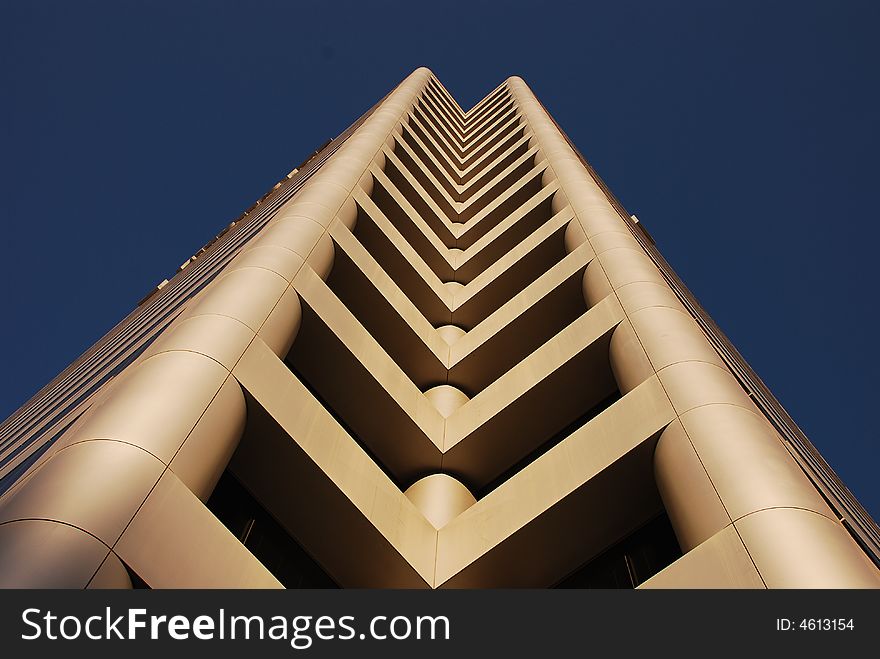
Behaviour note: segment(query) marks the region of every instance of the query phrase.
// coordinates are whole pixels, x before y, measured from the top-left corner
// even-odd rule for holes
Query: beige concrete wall
[[[253,241],[91,408],[25,478],[0,501],[0,584],[10,586],[131,587],[129,570],[152,587],[280,587],[280,582],[204,505],[224,471],[234,476],[274,520],[342,587],[550,587],[658,516],[667,512],[685,554],[642,587],[877,587],[878,575],[735,379],[523,81],[512,77],[466,113],[424,67],[402,82]]]
[[[246,417],[242,390],[230,373],[250,343],[257,339],[277,354],[285,355],[296,335],[300,320],[300,302],[290,283],[304,266],[325,277],[332,267],[333,247],[327,229],[403,114],[409,110],[431,73],[419,68],[396,89],[297,196],[284,207],[254,243],[190,304],[185,313],[141,359],[126,370],[104,397],[43,462],[3,497],[0,507],[2,563],[16,566],[0,573],[3,582],[23,586],[45,584],[45,574],[57,574],[58,584],[85,587],[106,561],[123,561],[156,586],[278,586],[278,582],[222,527],[197,497],[206,498],[236,447]],[[42,547],[39,555],[30,548],[53,525],[66,525],[80,531],[80,535],[55,533],[59,541]],[[182,543],[178,531],[183,528],[214,535],[211,553],[205,553],[200,542]],[[68,545],[90,537],[92,550],[72,553]],[[149,530],[138,522],[149,514]],[[39,529],[27,521],[43,520]]]
[[[665,576],[661,574],[646,585],[693,586],[706,579],[707,585],[718,585],[720,577],[705,567],[713,561],[728,567],[727,583],[763,585],[769,587],[880,587],[880,574],[843,527],[783,445],[780,437],[763,417],[670,290],[661,275],[524,82],[516,77],[507,81],[564,196],[556,203],[572,205],[579,230],[577,234],[595,249],[595,266],[585,278],[585,295],[591,303],[608,295],[618,298],[625,315],[619,341],[611,340],[612,365],[623,392],[652,376],[658,377],[678,419],[661,434],[654,459],[657,483],[685,555]],[[751,560],[726,561],[724,555],[739,539]],[[723,533],[726,540],[712,540]]]

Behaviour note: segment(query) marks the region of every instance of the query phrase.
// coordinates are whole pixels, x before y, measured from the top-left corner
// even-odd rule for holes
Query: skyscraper
[[[0,583],[7,586],[126,587],[875,587],[880,586],[880,531],[680,281],[636,218],[627,214],[520,79],[512,77],[465,113],[427,69],[418,69],[340,136],[320,149],[141,302],[131,314],[3,424],[0,435]]]

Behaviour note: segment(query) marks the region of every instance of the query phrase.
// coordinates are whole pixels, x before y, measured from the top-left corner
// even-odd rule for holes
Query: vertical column
[[[567,248],[588,241],[597,255],[584,275],[584,293],[589,305],[610,294],[618,297],[626,316],[612,338],[610,361],[623,394],[656,373],[678,417],[662,434],[654,456],[657,485],[684,552],[701,546],[701,565],[706,566],[706,553],[722,543],[701,544],[725,532],[724,551],[738,552],[747,566],[753,565],[767,587],[880,587],[880,574],[854,542],[782,444],[782,440],[751,401],[634,238],[624,222],[524,82],[515,76],[507,82],[560,186],[561,195],[554,199],[554,210],[570,202],[576,216],[566,235]],[[687,573],[687,555],[679,572],[681,585],[700,585],[699,578]],[[719,552],[712,560],[720,572],[733,563]]]
[[[337,215],[351,226],[355,217],[350,195],[429,79],[430,72],[422,67],[406,78],[242,253],[189,306],[187,310],[138,361],[127,370],[46,460],[4,497],[0,512],[0,565],[13,567],[0,572],[0,584],[24,587],[130,586],[123,562],[154,586],[279,587],[278,583],[203,506],[236,447],[244,427],[246,411],[242,390],[230,371],[257,335],[282,358],[294,342],[301,319],[300,301],[290,282],[305,265],[326,278],[333,264],[333,244],[326,230]],[[210,538],[211,551],[205,551],[204,537]]]

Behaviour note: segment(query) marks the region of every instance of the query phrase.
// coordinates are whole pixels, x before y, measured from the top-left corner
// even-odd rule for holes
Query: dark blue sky
[[[336,135],[416,66],[429,65],[466,108],[511,74],[521,74],[632,214],[639,216],[673,266],[875,518],[880,517],[877,351],[877,202],[880,144],[880,12],[875,2],[477,2],[165,2],[1,2],[0,7],[0,215],[3,225],[0,418],[14,410],[133,308],[139,299],[325,140]]]

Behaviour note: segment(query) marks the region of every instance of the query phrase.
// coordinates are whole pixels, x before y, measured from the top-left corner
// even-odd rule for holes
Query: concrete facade
[[[520,78],[510,78],[465,113],[428,69],[417,69],[352,127],[292,173],[79,360],[0,427],[0,474],[6,484],[0,503],[0,585],[8,587],[274,588],[319,582],[343,587],[468,588],[615,585],[626,587],[871,588],[880,586],[878,529],[812,448],[692,299],[640,227],[622,209]]]

